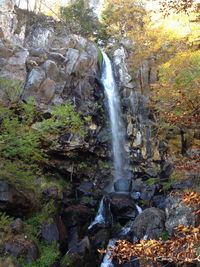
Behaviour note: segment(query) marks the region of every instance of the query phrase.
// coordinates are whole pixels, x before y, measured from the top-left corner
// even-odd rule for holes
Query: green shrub
[[[49,222],[49,223],[53,222],[53,217],[55,216],[56,212],[56,208],[53,201],[51,201],[49,202],[43,206],[42,210],[30,218],[26,220],[26,227],[29,234],[31,238],[36,237],[37,237],[38,234],[43,223],[45,222]]]
[[[10,159],[17,158],[15,159],[20,159],[25,162],[32,162],[39,161],[43,159],[43,153],[41,149],[39,148],[40,140],[40,136],[36,131],[31,128],[24,125],[20,122],[18,118],[12,118],[8,117],[3,120],[1,127],[0,141],[1,145],[0,150],[0,154],[4,157]]]
[[[13,219],[4,212],[1,212],[0,210],[0,232],[4,231],[8,231],[9,226]]]
[[[77,134],[83,137],[85,135],[84,126],[84,121],[80,116],[75,110],[75,108],[71,103],[70,105],[69,103],[64,105],[54,106],[51,111],[51,118],[35,123],[34,127],[43,134],[56,134],[60,133],[64,130],[67,132],[74,133],[72,134]],[[87,122],[87,118],[86,116],[86,120]]]
[[[22,92],[23,86],[22,88],[23,82],[16,80],[12,80],[2,77],[0,77],[0,91],[4,91],[3,92],[5,96],[9,102],[13,103],[18,101]]]
[[[50,267],[56,260],[59,256],[60,255],[59,248],[58,244],[56,242],[52,242],[52,244],[50,245],[48,245],[45,243],[40,244],[40,248],[39,246],[40,252],[40,258],[34,262],[30,264],[22,262],[22,267]]]
[[[61,263],[61,267],[74,267],[75,261],[69,254],[64,254],[66,255],[62,258]]]

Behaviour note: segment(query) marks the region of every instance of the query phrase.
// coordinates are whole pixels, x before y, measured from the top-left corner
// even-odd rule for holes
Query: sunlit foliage
[[[199,90],[200,84],[200,51],[189,51],[185,52],[179,53],[166,63],[161,66],[160,71],[160,80],[154,89],[154,100],[156,101],[161,117],[167,122],[190,126],[197,123],[200,119],[199,114],[199,110],[200,94]]]

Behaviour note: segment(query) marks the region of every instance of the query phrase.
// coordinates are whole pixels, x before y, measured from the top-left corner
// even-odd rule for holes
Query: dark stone
[[[98,133],[97,140],[99,143],[106,143],[110,141],[111,139],[111,132],[109,128],[102,128],[104,129],[100,129],[102,130]]]
[[[21,219],[19,218],[15,219],[10,225],[11,231],[15,234],[19,234],[23,232],[24,226],[24,225]]]
[[[139,200],[141,196],[141,193],[139,192],[133,192],[132,194],[131,192],[131,197],[135,200]]]
[[[90,242],[88,237],[87,236],[83,238],[79,243],[72,247],[71,248],[69,251],[70,254],[76,254],[83,255],[89,251],[90,249]]]
[[[23,258],[28,262],[26,263],[31,263],[35,261],[39,256],[39,251],[37,246],[32,240],[28,240],[23,236],[19,236],[12,238],[5,243],[4,252],[16,258]]]
[[[68,250],[70,250],[78,244],[79,237],[78,234],[78,229],[75,225],[75,227],[71,227],[69,230],[68,237]]]
[[[146,185],[142,180],[143,179],[135,179],[137,180],[133,180],[132,183],[132,192],[141,192],[145,189]]]
[[[167,160],[161,167],[161,174],[160,172],[161,179],[165,179],[170,177],[174,170],[174,166],[171,162],[167,162]]]
[[[110,205],[110,201],[109,197],[105,196],[104,196],[100,202],[98,210],[96,215],[94,219],[91,223],[88,228],[89,232],[89,233],[93,233],[97,231],[102,228],[110,228],[110,225],[111,227],[113,221],[113,217],[111,211]]]
[[[32,212],[32,211],[35,207],[33,206],[35,205],[33,202],[34,198],[33,194],[21,188],[20,190],[15,188],[15,187],[4,181],[0,181],[0,210],[5,211],[10,215],[14,216],[19,217],[26,215]]]
[[[158,175],[157,171],[153,168],[147,168],[145,171],[147,175],[151,177],[152,178],[154,178],[158,176]]]
[[[160,140],[158,146],[158,150],[161,157],[163,159],[165,154],[167,153],[168,149],[168,145],[164,140]]]
[[[90,208],[87,207],[83,205],[77,204],[79,205],[73,205],[65,209],[64,210],[62,216],[66,226],[68,227],[77,226],[75,225],[80,225],[82,226],[87,223],[91,221],[93,214],[93,213]]]
[[[133,219],[136,217],[137,213],[137,212],[134,201],[129,194],[125,194],[119,193],[115,192],[117,193],[113,193],[109,194],[111,206],[111,211],[114,217],[115,218],[119,218],[128,219],[132,218]]]
[[[142,192],[140,197],[142,198],[140,199],[147,201],[151,200],[155,193],[156,187],[155,185],[150,185],[152,186],[147,186]]]
[[[172,188],[175,189],[182,189],[180,190],[184,189],[188,189],[191,188],[193,184],[192,180],[186,180],[184,181],[176,182],[172,184]]]
[[[121,227],[121,229],[116,231],[115,233],[114,231],[113,237],[116,239],[132,241],[133,240],[133,236],[131,235],[133,235],[132,231],[131,227],[132,228],[133,221],[129,221],[125,226]]]
[[[166,206],[166,196],[164,195],[157,195],[153,197],[152,201],[152,205],[157,208],[164,210]]]
[[[27,251],[26,260],[28,263],[31,263],[35,261],[39,256],[39,252],[38,248],[35,243],[32,242],[32,243]]]
[[[132,228],[131,227],[133,234],[134,232],[135,237],[139,239],[143,239],[145,235],[148,239],[154,239],[159,238],[162,232],[164,231],[165,227],[165,214],[162,210],[155,208],[149,208],[145,210],[140,214],[138,215],[133,223]]]
[[[50,244],[54,241],[58,241],[59,239],[59,232],[56,224],[54,223],[44,223],[41,230],[42,236],[45,241],[49,244]]]
[[[88,207],[93,208],[95,208],[97,204],[97,200],[96,200],[92,197],[88,196],[90,197],[84,196],[80,199],[80,204],[81,204]]]
[[[90,239],[92,247],[97,248],[95,249],[101,248],[105,248],[110,238],[110,231],[111,230],[103,228],[105,229],[100,229],[96,231],[95,232],[93,235],[90,235]]]
[[[57,220],[57,226],[59,234],[59,241],[61,242],[65,242],[67,238],[67,231],[64,223],[60,215]]]
[[[94,192],[94,184],[91,182],[84,182],[82,183],[81,183],[79,187],[78,186],[77,191],[78,195],[82,195],[89,196]]]
[[[59,189],[58,187],[53,185],[53,186],[48,187],[43,190],[43,192],[42,192],[45,197],[49,200],[51,199],[56,200],[61,200],[62,198],[62,194]]]
[[[118,179],[114,184],[114,190],[117,192],[130,192],[131,190],[131,180],[125,179]]]

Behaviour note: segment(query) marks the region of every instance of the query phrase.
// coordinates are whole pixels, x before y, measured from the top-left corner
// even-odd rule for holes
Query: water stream
[[[110,122],[112,134],[112,143],[113,157],[115,173],[114,174],[114,181],[115,181],[121,178],[122,179],[128,178],[129,174],[128,167],[128,158],[127,154],[125,150],[125,129],[121,117],[120,100],[112,68],[111,62],[106,53],[102,52],[103,56],[102,78],[101,78],[104,88],[108,104]]]
[[[121,180],[130,178],[129,169],[129,163],[128,156],[125,150],[125,128],[123,124],[121,116],[120,101],[118,90],[115,80],[112,68],[111,62],[106,53],[102,52],[103,58],[102,75],[101,80],[104,87],[106,97],[108,105],[110,123],[112,135],[112,149],[113,153],[114,173],[114,178],[111,182],[110,191],[114,191],[114,183]],[[90,230],[94,225],[99,224],[103,224],[107,221],[104,202],[104,197],[100,203],[99,209],[96,216],[94,220],[91,224],[88,229]],[[111,251],[108,250],[101,264],[101,267],[115,267],[110,257]],[[122,236],[129,233],[131,229],[131,223],[121,229]],[[115,239],[110,239],[108,246],[114,248],[117,240]],[[140,207],[136,206],[138,213],[141,213],[142,211]],[[110,208],[107,210],[110,211]]]

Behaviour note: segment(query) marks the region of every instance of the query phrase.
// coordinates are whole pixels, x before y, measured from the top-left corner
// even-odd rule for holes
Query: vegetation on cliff
[[[37,19],[37,15],[31,20],[25,34],[33,30],[33,38],[28,39],[30,43],[34,41],[34,46],[28,49],[30,56],[24,62],[24,66],[20,61],[21,46],[14,45],[15,48],[1,36],[2,42],[1,50],[3,56],[1,62],[2,70],[13,72],[17,66],[24,71],[22,76],[27,79],[25,89],[17,76],[11,80],[4,76],[0,78],[0,91],[2,98],[0,109],[0,184],[1,188],[0,221],[0,266],[12,264],[13,259],[6,254],[13,255],[22,267],[51,267],[58,259],[62,267],[88,266],[89,256],[94,257],[98,265],[101,259],[96,250],[104,246],[110,238],[124,228],[125,223],[140,215],[134,206],[136,202],[149,212],[149,218],[156,219],[155,231],[159,232],[159,240],[142,240],[134,244],[129,242],[132,236],[127,238],[129,241],[119,241],[113,252],[113,256],[121,263],[137,256],[146,264],[146,260],[156,262],[172,262],[176,264],[195,263],[199,260],[199,194],[194,192],[181,195],[182,200],[173,210],[177,211],[181,205],[181,220],[188,216],[189,226],[178,226],[173,234],[167,232],[165,202],[167,197],[173,197],[170,190],[190,187],[190,180],[194,181],[193,190],[198,191],[200,184],[198,179],[200,139],[199,135],[200,69],[199,30],[199,7],[193,0],[155,1],[159,4],[153,12],[146,7],[146,1],[118,0],[106,0],[100,22],[94,15],[84,0],[78,0],[65,7],[57,7],[57,11],[49,10],[63,21],[59,24],[52,20],[50,26],[43,15],[44,23],[34,24]],[[109,199],[107,204],[113,213],[113,225],[109,222],[94,233],[88,232],[88,227],[95,215],[102,192],[112,175],[110,163],[111,153],[107,151],[110,143],[110,134],[103,109],[104,103],[101,90],[100,73],[95,72],[95,67],[99,72],[103,59],[101,50],[85,39],[79,36],[68,37],[68,31],[86,37],[103,45],[111,57],[117,49],[122,48],[127,59],[128,76],[132,75],[129,85],[120,91],[124,112],[124,120],[127,127],[127,148],[130,152],[131,170],[133,178],[128,185],[131,191],[130,198]],[[128,112],[135,103],[130,101],[130,95],[138,99],[138,111],[145,112],[145,120],[151,120],[151,125],[140,124],[141,113],[131,116]],[[152,82],[149,72],[145,70],[146,63],[156,70],[156,79]],[[143,72],[147,72],[147,83],[143,84],[139,77]],[[148,109],[143,104],[144,94],[150,101]],[[152,156],[147,155],[148,142],[152,144]],[[16,29],[15,34],[19,34],[23,27],[21,22]],[[37,99],[23,97],[23,90]],[[48,40],[51,47],[46,50],[44,43]],[[34,35],[38,28],[39,36],[38,41]],[[180,224],[178,219],[173,218],[176,224]],[[56,39],[50,35],[55,31]],[[196,215],[196,226],[193,219]],[[154,224],[150,219],[147,223]],[[168,206],[173,207],[174,202]],[[135,234],[133,228],[131,235]],[[42,0],[36,2],[42,4]],[[91,68],[91,72],[86,71]]]

